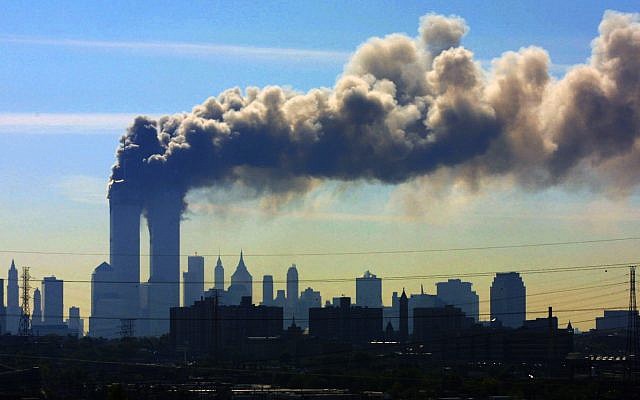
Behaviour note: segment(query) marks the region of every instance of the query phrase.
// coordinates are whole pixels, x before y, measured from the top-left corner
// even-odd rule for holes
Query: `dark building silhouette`
[[[474,324],[474,319],[471,317],[467,317],[465,313],[459,308],[448,305],[443,307],[423,308],[417,308],[413,310],[414,324],[413,340],[418,342],[429,343],[442,340],[453,335],[457,335],[471,328]]]
[[[382,308],[373,308],[352,306],[350,297],[341,297],[339,300],[339,306],[327,306],[323,308],[316,307],[309,309],[309,334],[317,338],[334,340],[351,343],[361,343],[381,339],[383,335],[382,326],[382,321],[383,317]]]
[[[273,276],[271,275],[264,275],[263,278],[263,299],[262,304],[265,305],[272,305],[272,304],[274,300],[273,294],[274,296],[273,290],[274,286],[273,285]]]
[[[490,288],[490,312],[492,320],[499,321],[504,327],[517,328],[522,326],[526,318],[526,288],[518,272],[509,272],[507,273],[497,273]]]
[[[190,350],[213,353],[227,346],[239,343],[250,337],[274,337],[282,334],[282,328],[283,312],[282,308],[261,305],[257,306],[253,305],[250,297],[243,297],[239,305],[218,305],[215,296],[194,302],[192,306],[171,308],[170,315],[170,338],[172,343],[177,346],[187,346]]]
[[[400,296],[399,303],[399,340],[403,342],[408,340],[409,331],[408,324],[408,299],[405,291],[403,287],[402,295]]]
[[[477,322],[479,319],[479,296],[472,289],[472,282],[464,282],[459,279],[449,279],[445,282],[436,282],[437,293],[437,297],[447,305],[451,305],[460,309],[464,312],[466,316],[472,317]]]

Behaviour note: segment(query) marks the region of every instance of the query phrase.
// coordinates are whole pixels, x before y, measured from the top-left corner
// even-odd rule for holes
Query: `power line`
[[[588,244],[605,243],[640,240],[640,236],[629,236],[631,237],[610,238],[586,240],[513,244],[507,245],[476,246],[466,247],[457,247],[422,249],[367,250],[363,251],[321,252],[266,253],[245,253],[244,256],[261,257],[295,257],[318,256],[340,256],[363,255],[406,254],[413,254],[443,252],[476,251],[494,250],[520,248],[545,247]],[[0,249],[0,253],[48,255],[87,256],[107,256],[111,255],[124,256],[132,256],[150,257],[150,254],[139,254],[96,252],[49,251],[43,250],[20,250]],[[205,257],[236,257],[238,254],[230,254],[208,253],[209,254],[198,254]],[[156,254],[153,256],[175,256],[176,254]],[[176,256],[184,257],[191,256],[192,254],[178,254]]]
[[[502,270],[471,272],[470,273],[446,274],[408,275],[384,276],[379,276],[380,279],[388,281],[398,281],[420,279],[442,279],[454,277],[461,278],[492,276],[499,273],[510,272],[517,272],[522,275],[584,271],[627,268],[631,265],[635,265],[640,264],[640,261],[629,261],[631,262],[600,264],[564,266],[518,269],[516,268]],[[183,281],[154,281],[150,282],[128,281],[104,280],[93,281],[91,280],[62,280],[68,283],[92,283],[115,284],[152,284],[156,285],[167,284],[178,284]],[[343,277],[341,278],[327,278],[305,279],[298,279],[298,282],[319,283],[331,283],[355,281],[358,277]],[[251,281],[233,281],[236,283],[262,283],[265,281],[252,279]],[[199,281],[197,282],[188,282],[187,284],[197,283],[210,284],[214,284],[216,281]],[[277,283],[287,283],[287,280],[274,280],[268,282]],[[228,279],[222,283],[231,283]]]

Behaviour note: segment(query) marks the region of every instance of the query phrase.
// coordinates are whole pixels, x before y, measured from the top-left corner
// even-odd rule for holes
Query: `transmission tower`
[[[629,304],[628,315],[627,339],[626,350],[627,360],[632,359],[634,368],[638,362],[637,356],[639,356],[639,349],[638,322],[638,312],[636,302],[635,271],[636,267],[631,265],[630,270]]]
[[[22,291],[21,295],[22,307],[22,312],[20,317],[19,326],[19,336],[27,336],[31,334],[30,325],[30,283],[31,277],[29,271],[29,267],[24,266],[22,270],[22,276],[21,274],[22,284]]]

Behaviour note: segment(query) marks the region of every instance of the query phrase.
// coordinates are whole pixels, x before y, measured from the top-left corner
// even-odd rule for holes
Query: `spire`
[[[406,299],[407,297],[407,295],[406,295],[404,287],[403,288],[403,292],[402,290],[401,298]]]
[[[240,269],[246,269],[246,266],[243,259],[243,250],[241,249],[240,257],[239,262],[237,268]]]
[[[424,291],[423,284],[421,284],[421,295],[424,295]]]
[[[222,263],[221,258],[219,253],[217,260],[216,265],[217,268],[218,266],[222,267]]]
[[[12,259],[10,268],[12,269],[16,269],[14,259]]]
[[[570,319],[567,326],[567,330],[569,330],[569,331],[573,330],[572,325]]]

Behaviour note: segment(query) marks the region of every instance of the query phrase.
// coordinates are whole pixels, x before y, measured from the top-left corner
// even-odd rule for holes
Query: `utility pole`
[[[24,266],[22,270],[22,276],[21,274],[22,284],[22,292],[21,296],[22,306],[22,312],[20,317],[19,326],[19,336],[29,336],[31,332],[30,325],[30,281],[31,277],[29,273],[29,267]]]
[[[627,362],[629,362],[632,374],[637,370],[639,350],[638,321],[638,313],[636,301],[635,271],[636,267],[631,265],[630,270],[629,303],[628,316],[627,339],[626,350]]]

